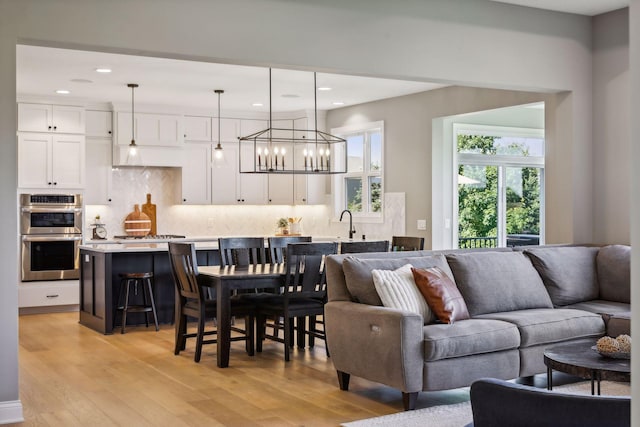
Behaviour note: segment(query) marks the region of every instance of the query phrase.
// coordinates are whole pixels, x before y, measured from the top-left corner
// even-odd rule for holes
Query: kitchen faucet
[[[353,237],[356,231],[353,227],[353,220],[351,211],[347,209],[346,209],[341,212],[340,219],[338,220],[342,221],[343,217],[343,216],[345,212],[349,214],[349,239],[353,239]]]

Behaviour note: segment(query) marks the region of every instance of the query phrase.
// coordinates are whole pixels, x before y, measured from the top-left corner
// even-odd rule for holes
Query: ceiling
[[[492,0],[502,3],[507,3],[536,8],[592,16],[619,9],[629,5],[629,0]]]
[[[217,97],[213,89],[221,89],[225,91],[221,96],[221,109],[229,111],[246,111],[269,112],[269,68],[232,65],[63,49],[17,45],[17,95],[24,96],[59,99],[62,103],[65,97],[92,103],[131,103],[131,90],[126,83],[136,83],[140,85],[135,91],[135,105],[142,104],[180,106],[217,111]],[[319,111],[430,90],[445,86],[432,83],[317,73],[317,88],[328,87],[332,90],[317,92],[317,103]],[[312,72],[277,69],[272,69],[272,112],[297,111],[314,108],[314,81]],[[113,72],[106,74],[95,72],[98,67],[109,67]],[[66,95],[56,94],[57,89],[65,89],[71,92]],[[344,105],[333,105],[340,101]],[[263,106],[252,106],[259,102]]]

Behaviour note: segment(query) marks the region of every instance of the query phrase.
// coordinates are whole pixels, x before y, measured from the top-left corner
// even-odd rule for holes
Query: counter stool
[[[153,272],[145,272],[143,273],[120,273],[120,285],[118,298],[117,311],[122,311],[122,320],[121,333],[125,334],[126,318],[128,312],[144,312],[147,328],[149,325],[149,311],[153,314],[156,331],[159,331],[156,310],[152,287]],[[142,286],[143,304],[139,305],[129,305],[129,299],[132,289],[137,296],[139,283]],[[115,325],[115,315],[114,317],[114,327]],[[123,303],[120,302],[124,299]]]

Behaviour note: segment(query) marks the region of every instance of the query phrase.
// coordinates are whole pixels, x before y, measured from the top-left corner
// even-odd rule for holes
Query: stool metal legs
[[[126,321],[128,312],[144,312],[146,325],[149,326],[149,312],[153,315],[156,332],[159,330],[155,303],[155,299],[153,293],[151,277],[128,277],[124,275],[121,280],[120,284],[117,310],[122,312],[122,318],[121,333],[125,334]],[[137,294],[138,283],[142,284],[142,291],[143,305],[130,305],[129,300],[131,292],[131,285],[134,284],[134,293]],[[120,302],[124,297],[124,303],[120,306]],[[115,324],[115,315],[114,322]]]

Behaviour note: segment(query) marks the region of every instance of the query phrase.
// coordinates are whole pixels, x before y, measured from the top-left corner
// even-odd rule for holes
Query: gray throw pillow
[[[630,303],[630,277],[631,247],[623,245],[610,245],[601,248],[598,252],[596,260],[600,299],[617,302]]]
[[[382,306],[382,302],[377,292],[373,281],[372,270],[376,269],[381,270],[394,270],[407,264],[411,264],[416,268],[441,267],[446,273],[451,271],[447,265],[445,258],[441,255],[434,256],[407,257],[397,258],[382,258],[378,259],[351,257],[347,257],[342,261],[345,278],[346,286],[354,301],[365,304],[371,305]]]
[[[482,314],[537,308],[552,308],[552,303],[540,277],[527,258],[521,252],[474,252],[465,254],[461,253],[447,255],[447,260],[452,271],[457,285],[466,303],[470,315],[474,316]]]
[[[528,256],[541,277],[554,305],[561,306],[597,299],[599,295],[596,266],[596,258],[599,248],[593,247],[575,246],[577,247],[544,247],[527,249],[524,253]]]

